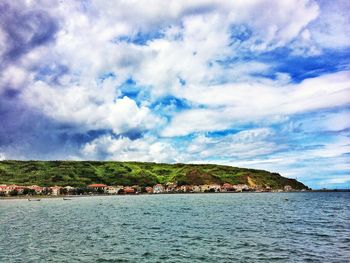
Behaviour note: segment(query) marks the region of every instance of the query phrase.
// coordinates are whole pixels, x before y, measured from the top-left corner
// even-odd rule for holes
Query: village
[[[175,183],[169,183],[165,184],[157,184],[153,186],[142,187],[137,185],[129,186],[110,186],[103,184],[91,184],[85,187],[59,186],[43,187],[36,185],[29,186],[13,185],[0,185],[0,197],[13,196],[25,196],[42,195],[51,196],[98,195],[118,195],[147,194],[160,194],[183,193],[213,193],[236,192],[274,192],[293,191],[291,186],[287,185],[282,189],[271,189],[270,187],[258,188],[252,188],[245,184],[234,184],[225,183],[221,185],[217,184],[193,185],[183,185],[179,186]]]

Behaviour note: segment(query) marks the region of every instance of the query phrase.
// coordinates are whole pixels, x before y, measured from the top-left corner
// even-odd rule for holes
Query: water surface
[[[350,262],[350,193],[341,193],[270,193],[192,194],[88,197],[75,198],[69,202],[59,199],[43,199],[39,202],[29,202],[25,200],[0,200],[0,262]]]

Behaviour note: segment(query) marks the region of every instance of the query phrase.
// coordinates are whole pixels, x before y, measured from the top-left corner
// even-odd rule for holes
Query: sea
[[[30,202],[26,199],[0,200],[0,262],[162,262],[350,262],[350,192],[299,192],[297,193],[234,193],[172,194],[121,196],[103,196],[81,197],[65,200],[61,198],[43,199],[39,202]]]

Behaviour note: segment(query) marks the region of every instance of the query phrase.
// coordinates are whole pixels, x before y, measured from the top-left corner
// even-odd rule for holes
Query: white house
[[[120,189],[120,188],[113,186],[107,186],[105,189],[106,193],[109,194],[117,194]]]
[[[291,186],[289,185],[285,185],[284,187],[284,191],[292,191],[293,190]]]
[[[153,189],[153,193],[157,194],[159,193],[163,193],[165,190],[163,185],[159,184],[158,184],[154,186]]]
[[[238,185],[233,185],[233,189],[234,188],[236,192],[248,191],[249,190],[249,186],[245,184],[236,184]]]
[[[192,191],[195,192],[201,192],[201,190],[200,186],[196,185],[193,185],[192,187]]]
[[[221,188],[222,187],[218,184],[213,184],[207,185],[207,184],[205,185],[200,185],[201,192],[219,192]]]
[[[56,186],[52,187],[50,187],[51,191],[52,191],[52,195],[56,196],[60,195],[60,191],[62,187]]]

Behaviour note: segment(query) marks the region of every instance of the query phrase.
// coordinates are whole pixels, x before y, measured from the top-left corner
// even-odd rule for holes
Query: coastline
[[[125,196],[144,196],[144,195],[148,196],[157,195],[157,196],[162,195],[178,195],[191,194],[189,195],[195,194],[199,195],[200,194],[247,194],[251,193],[262,194],[272,193],[274,194],[297,193],[308,193],[327,192],[331,193],[336,192],[350,192],[350,189],[328,189],[324,190],[319,190],[297,191],[288,191],[272,192],[274,191],[266,192],[256,192],[252,191],[234,192],[191,192],[179,193],[181,192],[151,194],[146,193],[132,194],[110,194],[88,195],[59,195],[55,196],[45,195],[20,196],[12,196],[0,197],[0,201],[5,200],[15,200],[38,199],[53,199],[74,198],[79,198],[98,197],[102,197]]]

